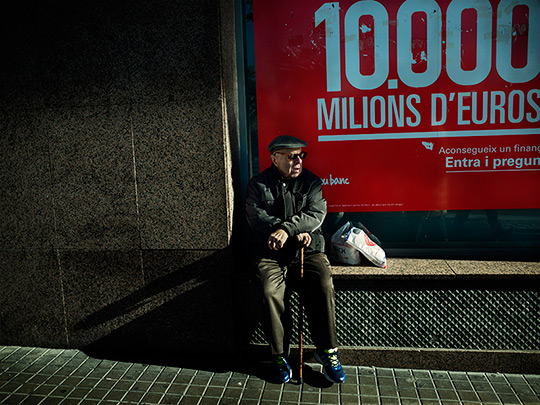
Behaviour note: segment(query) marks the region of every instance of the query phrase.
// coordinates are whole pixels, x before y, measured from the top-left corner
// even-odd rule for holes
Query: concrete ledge
[[[344,346],[339,349],[340,360],[343,365],[385,367],[383,368],[401,368],[458,371],[467,371],[536,374],[540,373],[540,351],[520,351],[441,349],[415,348],[360,347]],[[313,355],[314,347],[307,347],[304,352],[304,358],[306,362],[315,362]],[[291,351],[294,357],[298,350],[295,346]]]
[[[508,351],[486,350],[471,350],[412,348],[376,348],[344,347],[339,350],[344,364],[399,368],[409,368],[437,370],[474,371],[516,373],[540,373],[540,351]]]
[[[358,266],[332,265],[334,278],[419,278],[423,279],[436,278],[464,278],[468,277],[481,278],[540,278],[540,262],[495,261],[428,259],[389,258],[387,269],[383,269],[372,266]]]

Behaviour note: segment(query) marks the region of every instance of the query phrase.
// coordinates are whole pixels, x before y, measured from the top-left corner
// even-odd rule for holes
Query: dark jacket
[[[322,195],[322,182],[318,177],[305,168],[297,178],[289,180],[284,180],[274,165],[252,178],[248,184],[246,203],[246,211],[247,219],[253,234],[253,254],[257,257],[283,259],[294,258],[299,250],[295,235],[309,231],[312,238],[310,246],[306,248],[306,252],[324,252],[324,239],[321,228],[327,209],[326,201]],[[283,248],[276,251],[268,249],[267,242],[270,234],[279,228],[284,229],[290,237]]]

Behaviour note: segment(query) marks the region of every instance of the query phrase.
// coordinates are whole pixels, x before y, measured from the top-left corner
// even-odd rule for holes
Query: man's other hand
[[[269,248],[272,250],[276,250],[281,249],[284,245],[288,238],[288,235],[286,231],[282,229],[278,229],[270,235],[270,236],[267,243]]]
[[[309,233],[301,233],[297,235],[296,236],[296,237],[300,246],[302,246],[306,247],[310,245],[312,239]]]

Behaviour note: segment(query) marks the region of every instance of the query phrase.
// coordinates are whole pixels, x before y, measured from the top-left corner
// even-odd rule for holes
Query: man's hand
[[[270,236],[267,243],[269,248],[272,250],[277,250],[283,247],[288,238],[288,235],[286,231],[282,229],[278,229],[270,235]]]
[[[296,237],[300,246],[302,246],[306,247],[310,245],[312,239],[309,233],[301,233],[297,235],[296,236]]]

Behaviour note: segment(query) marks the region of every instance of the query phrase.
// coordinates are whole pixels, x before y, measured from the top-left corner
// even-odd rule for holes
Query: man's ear
[[[271,154],[270,157],[271,160],[274,165],[276,165],[276,158],[275,154]]]

